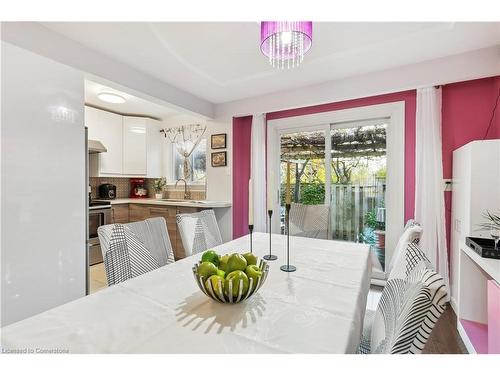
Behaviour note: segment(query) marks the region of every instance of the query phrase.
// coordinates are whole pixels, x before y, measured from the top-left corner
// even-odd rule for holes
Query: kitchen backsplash
[[[130,178],[120,177],[89,177],[89,183],[91,187],[91,197],[94,199],[98,198],[98,188],[100,184],[109,183],[117,186],[117,198],[128,198],[130,195],[131,184],[130,186]],[[164,198],[183,199],[184,195],[184,187],[181,182],[176,190],[173,186],[167,186],[164,193]],[[199,187],[190,187],[191,193],[191,199],[195,199],[199,200],[206,199],[206,195],[204,189]],[[145,178],[145,188],[147,189],[149,198],[155,198],[155,193],[153,187],[154,179],[150,178]]]

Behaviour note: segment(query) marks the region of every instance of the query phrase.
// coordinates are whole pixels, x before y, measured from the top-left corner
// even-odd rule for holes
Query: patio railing
[[[343,240],[357,242],[361,240],[361,236],[366,226],[366,214],[371,211],[375,212],[377,207],[383,206],[386,185],[384,181],[377,181],[372,184],[362,185],[357,184],[351,185],[331,184],[331,201],[330,234],[332,239]]]

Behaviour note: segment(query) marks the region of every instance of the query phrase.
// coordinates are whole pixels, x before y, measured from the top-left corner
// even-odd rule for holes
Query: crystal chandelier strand
[[[288,69],[298,67],[303,61],[305,53],[310,49],[312,42],[312,22],[308,21],[266,21],[261,23],[261,50],[268,58],[270,65],[278,69]]]

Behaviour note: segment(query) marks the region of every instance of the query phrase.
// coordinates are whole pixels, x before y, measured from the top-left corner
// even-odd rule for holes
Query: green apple
[[[257,256],[250,252],[246,252],[248,253],[243,254],[243,256],[246,260],[247,261],[247,265],[256,265],[257,263]]]
[[[212,263],[210,262],[202,262],[198,267],[197,272],[199,277],[203,277],[205,281],[206,280],[211,276],[213,275],[217,275],[218,268]]]
[[[248,291],[249,285],[249,280],[247,276],[244,272],[240,270],[236,270],[228,274],[225,280],[224,289],[226,294],[229,295],[229,282],[232,281],[232,292],[233,298],[237,298],[239,293],[239,288],[240,280],[243,280],[242,289],[242,296],[244,297]]]
[[[207,293],[210,289],[210,285],[215,294],[222,298],[223,298],[224,280],[223,278],[217,275],[211,275],[205,282],[205,288],[207,289]],[[220,282],[220,287],[219,284],[219,280]]]
[[[225,254],[225,255],[220,257],[219,264],[219,269],[227,273],[227,265],[229,258],[229,254]]]
[[[219,258],[218,254],[214,251],[212,250],[208,250],[203,253],[201,260],[203,262],[210,262],[217,266],[219,265]]]
[[[233,253],[229,258],[227,262],[227,266],[225,270],[226,274],[228,274],[234,271],[238,270],[243,271],[245,270],[247,266],[247,262],[246,260],[241,254],[237,253]]]
[[[252,290],[255,290],[255,288],[258,282],[258,278],[261,277],[263,273],[257,265],[250,265],[246,268],[245,272],[249,279],[253,279],[252,288]]]
[[[221,277],[221,278],[225,278],[225,272],[223,270],[219,269],[218,268],[217,275]]]

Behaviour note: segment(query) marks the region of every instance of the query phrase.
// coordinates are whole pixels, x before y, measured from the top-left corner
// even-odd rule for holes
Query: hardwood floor
[[[460,337],[456,327],[457,327],[456,315],[449,304],[441,316],[433,330],[423,351],[423,354],[467,354],[467,351]],[[371,310],[376,310],[377,305],[381,296],[382,288],[373,285],[370,289],[367,300],[367,308]]]
[[[457,318],[449,303],[446,309],[436,324],[423,351],[423,354],[467,354],[467,351],[461,339],[457,330]]]

